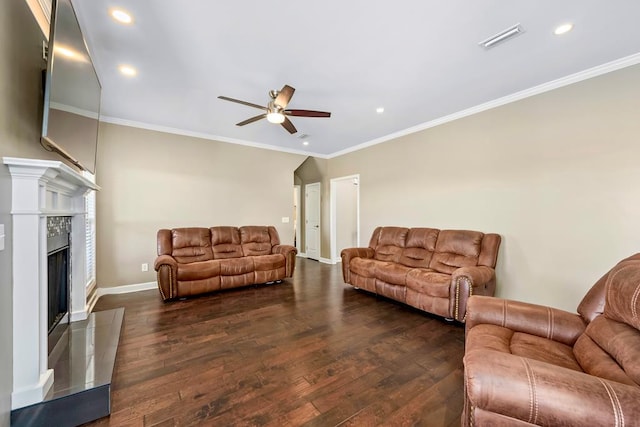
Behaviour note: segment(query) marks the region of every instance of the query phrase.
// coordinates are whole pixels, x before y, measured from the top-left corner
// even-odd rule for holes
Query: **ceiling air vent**
[[[523,29],[519,23],[502,31],[480,42],[479,45],[484,48],[487,49],[491,48],[518,35],[523,33]]]

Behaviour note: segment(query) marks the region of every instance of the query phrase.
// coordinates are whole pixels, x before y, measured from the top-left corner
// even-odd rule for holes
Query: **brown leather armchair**
[[[579,305],[577,314],[543,306],[480,296],[470,297],[467,310],[464,367],[465,402],[462,417],[462,426],[616,426],[621,427],[640,426],[640,254],[636,254],[620,262],[594,285]]]

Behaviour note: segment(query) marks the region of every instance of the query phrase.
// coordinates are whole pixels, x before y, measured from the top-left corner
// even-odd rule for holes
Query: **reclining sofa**
[[[465,399],[461,426],[610,426],[623,427],[640,426],[640,253],[621,261],[594,285],[579,304],[576,314],[544,306],[479,296],[471,297],[468,304],[466,327],[464,366]]]
[[[154,266],[157,276],[159,290],[163,300],[192,296],[209,292],[255,284],[267,283],[281,280],[293,276],[297,249],[289,245],[281,245],[277,231],[274,226],[245,226],[241,227],[219,226],[208,228],[188,228],[160,229],[157,234],[157,256]]]
[[[442,230],[428,228],[378,227],[374,231],[367,248],[346,248],[341,252],[343,280],[355,287],[396,300],[432,314],[464,322],[468,297],[472,295],[495,295],[495,267],[501,239],[499,235],[465,230]]]

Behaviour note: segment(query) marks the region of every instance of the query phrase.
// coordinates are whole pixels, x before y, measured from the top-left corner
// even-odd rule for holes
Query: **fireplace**
[[[67,328],[69,321],[70,291],[69,287],[71,280],[70,257],[71,252],[70,248],[71,216],[55,216],[47,218],[47,266],[48,288],[48,354],[51,352]]]
[[[59,316],[58,325],[65,324],[65,315],[55,314],[53,322],[49,323],[49,306],[53,302],[48,300],[50,275],[49,266],[48,229],[47,222],[54,221],[70,224],[61,235],[66,235],[67,242],[66,249],[55,251],[58,265],[52,274],[63,276],[67,281],[66,296],[61,293],[55,298],[62,308],[66,302],[67,321],[72,322],[86,319],[90,310],[87,301],[85,218],[84,196],[90,191],[100,189],[94,183],[66,165],[58,161],[3,157],[3,163],[8,167],[12,182],[11,191],[13,274],[13,370],[12,409],[22,408],[43,401],[53,384],[54,370],[48,366],[48,345],[49,329]]]

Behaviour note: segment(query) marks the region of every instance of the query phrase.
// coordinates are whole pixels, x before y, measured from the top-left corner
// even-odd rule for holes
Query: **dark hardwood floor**
[[[299,258],[294,278],[279,284],[250,287],[164,304],[155,290],[122,295],[103,296],[96,305],[96,311],[125,306],[125,316],[112,384],[112,415],[86,426],[377,426],[459,426],[463,400],[462,364],[464,327],[356,289],[343,283],[339,267]]]

